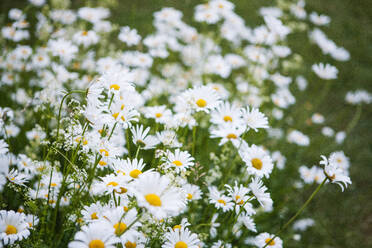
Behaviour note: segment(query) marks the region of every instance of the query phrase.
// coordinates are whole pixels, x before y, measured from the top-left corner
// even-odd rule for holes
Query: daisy
[[[228,101],[221,103],[216,109],[211,112],[211,121],[212,123],[217,125],[229,123],[233,123],[237,125],[241,124],[242,122],[240,111],[240,109],[234,104],[230,104]]]
[[[234,208],[234,203],[233,203],[231,198],[222,194],[215,186],[210,186],[209,188],[208,186],[209,194],[209,200],[211,204],[214,204],[217,209],[222,209],[224,213],[225,212],[231,210]]]
[[[138,214],[136,209],[134,208],[131,209],[127,211],[124,210],[123,207],[118,207],[114,209],[109,209],[104,213],[105,219],[108,223],[110,225],[115,229],[115,234],[122,239],[126,240],[125,236],[130,235],[130,232],[135,233],[138,227],[142,224],[136,220]]]
[[[245,227],[249,230],[253,232],[257,232],[256,225],[254,222],[254,221],[251,216],[252,215],[250,215],[246,213],[242,213],[241,216],[240,214],[237,221],[243,223]]]
[[[216,127],[212,127],[210,131],[211,135],[211,138],[222,138],[219,144],[220,146],[224,144],[229,141],[231,141],[235,147],[239,147],[241,143],[241,139],[240,136],[244,133],[245,129],[244,126],[240,125],[228,124],[222,124]]]
[[[85,31],[81,31],[74,34],[73,37],[74,42],[79,45],[84,45],[82,46],[87,47],[95,44],[98,43],[99,39],[99,36],[94,32],[96,31],[88,30],[90,31],[83,30]]]
[[[140,160],[136,159],[130,160],[128,157],[126,160],[118,159],[114,161],[114,163],[113,168],[114,166],[115,173],[127,176],[130,179],[137,179],[143,173],[148,173],[151,171],[146,171],[146,172],[143,170],[146,165],[143,161],[142,157]]]
[[[312,70],[317,74],[317,76],[323,79],[329,80],[331,79],[335,79],[337,78],[338,70],[337,68],[329,64],[318,63],[320,64],[315,64],[312,66]]]
[[[29,214],[25,216],[25,222],[27,222],[29,226],[29,228],[33,228],[33,227],[38,225],[39,221],[39,218],[37,216],[30,214]]]
[[[5,154],[9,151],[8,146],[8,145],[4,140],[0,139],[0,156]]]
[[[268,205],[272,205],[273,203],[272,199],[271,199],[270,195],[271,194],[266,192],[267,188],[263,183],[260,178],[256,177],[255,177],[249,185],[249,187],[253,194],[260,204],[262,206]]]
[[[244,205],[244,206],[249,204],[246,204],[246,201],[250,199],[250,197],[248,194],[250,191],[250,189],[241,185],[237,186],[237,181],[235,181],[235,183],[234,187],[230,187],[232,186],[226,184],[225,186],[227,189],[229,195],[233,200],[235,203],[235,207],[236,213],[239,213],[240,207]]]
[[[100,220],[102,220],[104,215],[103,214],[105,210],[105,207],[102,206],[100,202],[96,202],[98,203],[94,203],[89,206],[84,206],[84,208],[81,212],[82,215],[85,222],[88,223]]]
[[[329,159],[329,163],[337,164],[337,166],[341,168],[341,169],[345,171],[345,173],[348,173],[348,171],[350,164],[349,158],[346,156],[345,155],[343,151],[337,151],[331,153]]]
[[[158,173],[149,173],[138,178],[134,185],[135,195],[137,199],[139,206],[145,208],[158,219],[166,218],[168,216],[174,216],[179,214],[181,210],[185,207],[186,198],[184,192],[179,188],[170,185],[170,179],[166,176],[162,176]]]
[[[148,134],[150,130],[150,127],[147,127],[145,130],[143,126],[144,125],[136,125],[135,127],[131,127],[132,139],[133,143],[138,146],[139,146],[143,149],[147,150],[148,149],[153,149],[159,142],[155,136],[149,135]]]
[[[324,173],[329,180],[333,183],[337,184],[341,187],[342,191],[350,184],[352,183],[350,178],[349,177],[341,167],[333,161],[329,161],[326,157],[322,155],[322,157],[321,155],[322,161],[319,163],[324,166]]]
[[[15,241],[19,241],[24,239],[28,237],[30,235],[29,226],[25,219],[25,215],[22,213],[15,212],[12,210],[10,211],[0,210],[0,240],[3,240],[4,245],[10,245],[14,243]]]
[[[182,188],[185,192],[187,196],[187,200],[191,201],[196,200],[197,200],[201,199],[202,193],[202,192],[199,187],[199,186],[187,183],[182,185]]]
[[[24,183],[26,183],[30,180],[30,176],[26,174],[20,172],[16,169],[12,169],[12,170],[8,172],[6,176],[9,181],[16,184],[20,185],[24,185]]]
[[[271,158],[267,152],[261,148],[255,145],[253,145],[250,147],[242,146],[239,152],[243,160],[246,164],[248,173],[251,174],[255,175],[259,177],[264,177],[268,178],[273,169],[273,163]]]
[[[282,241],[279,237],[275,237],[275,239],[271,240],[274,236],[275,235],[271,234],[264,232],[266,233],[262,233],[255,237],[255,245],[259,247],[260,248],[264,247],[266,244],[268,248],[282,248],[283,246]]]
[[[120,28],[120,32],[118,38],[118,39],[125,43],[129,46],[137,45],[140,41],[141,40],[141,36],[139,35],[138,34],[136,29],[131,29],[131,28],[127,26]]]
[[[243,122],[248,126],[246,127],[253,129],[256,133],[258,128],[269,128],[268,123],[268,118],[256,108],[251,108],[251,109],[248,107],[241,109],[241,116],[242,114]]]
[[[190,232],[187,228],[183,227],[179,228],[175,229],[169,228],[168,232],[165,235],[166,242],[162,245],[162,248],[196,248],[200,247],[198,245],[200,241],[197,236],[196,234]]]
[[[288,142],[296,144],[300,146],[309,146],[310,142],[310,141],[309,137],[297,130],[293,130],[289,132],[287,136],[287,140]]]
[[[158,123],[164,124],[170,120],[172,116],[172,112],[168,109],[167,109],[165,105],[159,105],[161,106],[146,107],[144,111],[145,117],[148,118],[153,118]]]
[[[207,113],[218,106],[220,102],[220,98],[214,89],[210,87],[206,86],[198,86],[184,92],[178,97],[179,101],[179,104],[186,104],[192,109],[198,112],[199,111],[203,111]]]
[[[119,194],[123,194],[127,192],[129,178],[119,174],[117,175],[113,174],[109,174],[104,177],[101,177],[102,182],[99,182],[93,185],[93,187],[97,193],[101,193],[110,194],[114,192]]]
[[[68,245],[69,248],[114,248],[116,247],[116,244],[120,242],[119,238],[115,237],[115,229],[111,226],[105,222],[95,222],[81,228],[81,230],[75,234],[74,241],[70,242]]]
[[[176,149],[174,153],[168,150],[166,157],[166,163],[168,167],[172,167],[175,168],[176,172],[186,171],[188,168],[194,165],[194,158],[186,151],[181,151],[180,149]]]

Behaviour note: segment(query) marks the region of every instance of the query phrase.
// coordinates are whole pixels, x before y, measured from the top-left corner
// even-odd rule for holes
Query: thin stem
[[[194,158],[195,152],[196,140],[196,136],[197,126],[194,126],[193,129],[192,148],[192,155]]]
[[[68,96],[74,93],[86,93],[86,91],[78,90],[74,90],[70,92],[69,92],[63,96],[61,103],[59,107],[59,109],[57,121],[58,122],[57,125],[57,133],[56,140],[58,140],[60,127],[61,112],[63,104],[63,103]]]
[[[135,158],[137,158],[139,153],[140,149],[141,146],[139,144],[136,152]]]
[[[271,240],[269,240],[263,248],[267,247],[275,238],[291,224],[297,217],[297,216],[301,214],[302,212],[312,200],[322,187],[326,182],[328,179],[329,178],[325,178],[323,181],[315,190],[307,200],[302,206],[290,220],[277,232]]]

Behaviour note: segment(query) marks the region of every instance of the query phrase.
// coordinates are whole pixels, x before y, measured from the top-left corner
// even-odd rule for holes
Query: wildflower
[[[336,79],[337,77],[338,72],[337,68],[329,64],[318,63],[320,64],[315,64],[312,66],[312,70],[317,74],[317,76],[323,79],[329,80],[332,79]]]
[[[271,248],[281,248],[283,247],[282,243],[283,243],[281,239],[279,237],[275,237],[275,239],[271,240],[274,236],[275,235],[271,234],[264,232],[266,233],[262,233],[255,237],[255,245],[259,247],[260,248],[264,247],[266,245]]]
[[[181,189],[170,185],[170,179],[166,176],[162,176],[158,173],[149,173],[138,178],[138,179],[133,186],[135,192],[134,193],[137,199],[139,206],[145,208],[158,219],[161,219],[169,216],[173,216],[179,214],[181,210],[185,207],[186,198],[182,192]]]
[[[99,248],[115,248],[116,244],[120,242],[120,239],[116,237],[114,233],[115,231],[114,227],[111,226],[105,222],[95,222],[85,226],[83,226],[80,231],[75,234],[74,241],[70,242],[68,245],[69,248],[83,248],[81,247],[88,248],[92,247]]]
[[[145,149],[145,150],[149,149],[153,149],[159,142],[154,136],[148,134],[150,130],[150,126],[145,129],[144,128],[142,125],[136,125],[135,127],[131,127],[132,139],[133,143],[136,145],[141,147],[141,149]]]
[[[345,187],[347,187],[347,185],[352,183],[351,180],[345,171],[341,168],[339,164],[335,163],[334,160],[331,161],[327,159],[328,158],[322,155],[322,161],[319,163],[324,166],[324,173],[326,176],[331,182],[331,183],[335,183],[339,185],[341,188],[343,192]]]
[[[222,194],[215,186],[211,186],[208,188],[209,192],[209,200],[211,204],[214,204],[217,209],[222,209],[224,213],[225,212],[231,210],[234,208],[234,203],[233,203],[231,198],[227,196]]]
[[[243,160],[246,164],[247,166],[247,170],[249,174],[253,174],[259,177],[264,177],[268,178],[274,166],[272,160],[267,152],[261,148],[255,145],[250,146],[252,147],[248,147],[242,146],[239,152]]]
[[[4,245],[10,245],[14,243],[15,241],[19,241],[24,239],[28,237],[30,235],[29,226],[25,219],[25,215],[22,213],[15,212],[12,210],[10,211],[0,210],[0,239],[3,240]]]
[[[167,155],[166,162],[167,160],[167,166],[175,168],[176,172],[185,171],[190,167],[194,165],[194,158],[186,151],[181,151],[180,149],[176,149],[174,153],[173,153],[168,150]]]
[[[197,236],[196,234],[190,232],[187,228],[183,227],[179,228],[174,228],[176,229],[169,228],[168,232],[165,235],[166,242],[162,245],[162,248],[199,248],[198,244],[200,241]]]

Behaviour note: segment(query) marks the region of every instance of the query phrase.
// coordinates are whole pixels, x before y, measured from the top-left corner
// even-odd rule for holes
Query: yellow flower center
[[[236,135],[232,133],[228,134],[226,137],[229,139],[237,139],[237,135]]]
[[[253,158],[251,161],[253,167],[257,169],[257,170],[261,170],[262,168],[263,163],[262,162],[261,160],[257,158]]]
[[[116,190],[114,191],[119,194],[123,194],[127,192],[127,189],[123,187],[120,187],[120,191]]]
[[[110,89],[112,89],[119,90],[120,88],[121,87],[117,84],[112,84],[111,86],[110,84]]]
[[[226,202],[222,199],[219,199],[218,202],[226,206]]]
[[[271,238],[267,238],[265,241],[265,243],[271,246],[274,246],[275,245],[275,241],[273,239],[270,243]]]
[[[176,160],[172,162],[174,165],[179,166],[183,165],[183,163],[181,161],[177,160]]]
[[[193,196],[192,194],[188,193],[187,195],[187,199],[191,200]]]
[[[109,156],[109,152],[105,149],[101,149],[98,151],[102,154],[103,152],[105,157],[106,155],[106,157]]]
[[[92,240],[91,242],[90,240],[89,247],[90,248],[103,248],[105,247],[104,243],[100,240]]]
[[[339,163],[343,162],[342,161],[342,160],[338,158],[338,159],[335,160]]]
[[[117,119],[118,115],[119,115],[119,113],[115,113],[111,115],[116,119]]]
[[[97,213],[95,212],[94,211],[91,215],[91,219],[98,219]]]
[[[57,186],[57,184],[55,183],[51,183],[50,186],[53,187]]]
[[[125,248],[136,248],[136,246],[137,246],[135,242],[133,242],[127,241],[125,244]]]
[[[88,32],[87,31],[83,31],[82,34],[83,36],[87,36],[88,34]]]
[[[15,226],[11,225],[7,225],[7,227],[5,231],[5,232],[7,235],[16,234],[17,232],[17,228]]]
[[[155,114],[156,118],[158,118],[162,117],[162,114],[161,113],[157,113]]]
[[[137,169],[135,169],[130,172],[130,176],[133,178],[138,178],[139,175],[143,173],[139,170]]]
[[[230,116],[224,116],[223,119],[225,122],[232,122],[232,117]]]
[[[186,243],[182,241],[180,241],[175,244],[175,248],[187,248],[188,247]]]
[[[162,204],[161,200],[159,196],[155,194],[147,194],[145,197],[146,200],[150,205],[159,207],[159,206],[163,205]]]
[[[198,99],[196,102],[197,105],[202,108],[206,106],[207,106],[207,102],[203,99]]]
[[[104,166],[108,164],[106,162],[101,160],[100,162],[99,160],[99,165],[102,166]]]
[[[178,229],[182,228],[181,227],[181,225],[175,225],[173,228],[173,230]]]
[[[127,225],[125,223],[121,222],[117,223],[114,226],[115,230],[115,234],[119,236],[124,233],[124,232],[127,228]]]
[[[107,185],[107,186],[111,186],[109,185],[116,187],[114,186],[118,186],[118,183],[113,181],[111,183],[110,181]]]

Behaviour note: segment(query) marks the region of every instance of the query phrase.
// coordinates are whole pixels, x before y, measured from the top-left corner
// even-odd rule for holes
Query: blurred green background
[[[285,240],[286,247],[346,247],[351,248],[372,247],[372,124],[372,108],[365,104],[362,109],[362,115],[357,125],[350,133],[342,147],[346,155],[351,158],[351,177],[353,184],[343,193],[335,184],[324,187],[301,217],[314,217],[316,225],[303,233],[301,242],[297,242],[291,239]],[[309,69],[314,62],[329,62],[337,66],[340,72],[339,79],[332,82],[330,93],[314,112],[319,112],[326,117],[326,124],[338,131],[345,129],[355,114],[356,107],[345,103],[344,98],[346,92],[362,88],[372,93],[372,1],[364,0],[340,0],[336,1],[308,0],[306,8],[309,12],[314,11],[331,16],[331,25],[322,29],[337,45],[345,47],[351,53],[351,60],[347,62],[336,62],[324,56],[316,46],[309,43],[306,35],[293,37],[290,40],[291,48],[306,58],[305,62]],[[141,35],[145,35],[153,31],[152,21],[154,12],[164,7],[174,7],[184,12],[184,21],[191,23],[194,6],[202,1],[188,0],[179,1],[171,0],[119,0],[118,6],[113,9],[113,20],[122,26],[127,25],[137,29]],[[263,5],[269,5],[274,1],[250,0],[235,0],[236,12],[245,19],[247,25],[253,27],[260,21],[256,10]],[[289,192],[290,197],[280,200],[287,192],[273,192],[274,200],[283,202],[292,208],[297,209],[307,198],[315,187],[311,186],[304,189],[301,194],[294,197]],[[307,104],[317,99],[319,90],[314,81],[319,80],[313,75],[309,80],[309,90],[297,100],[297,108],[301,109]],[[275,234],[282,222],[286,221],[294,212],[280,212],[282,221],[274,221],[261,229]],[[16,0],[12,1],[2,0],[0,4],[0,13],[4,14],[12,7],[24,8],[26,1]],[[319,153],[329,154],[334,147],[330,147],[330,151],[321,151],[314,149],[303,155],[310,158],[314,163],[319,160]],[[320,143],[326,142],[318,129],[318,135],[311,135],[312,141]],[[73,4],[77,6],[86,3],[81,0],[72,0]],[[290,171],[286,170],[279,176],[285,179],[285,174]],[[291,161],[287,160],[287,167],[291,167]]]

